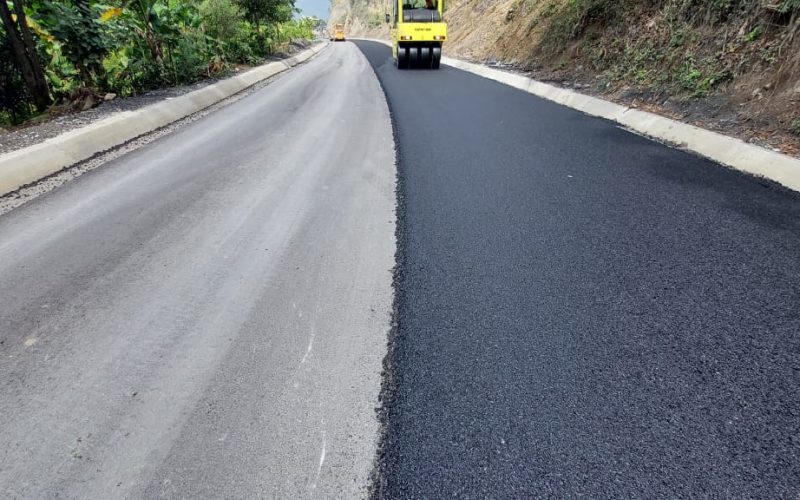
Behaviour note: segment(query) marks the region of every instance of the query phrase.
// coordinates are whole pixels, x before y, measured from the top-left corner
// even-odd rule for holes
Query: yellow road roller
[[[447,38],[447,26],[443,19],[444,5],[444,0],[394,0],[394,14],[386,14],[386,22],[390,24],[391,31],[393,56],[399,69],[439,69],[443,43]]]
[[[345,41],[345,37],[344,26],[341,24],[335,24],[332,32],[330,40],[333,41]]]

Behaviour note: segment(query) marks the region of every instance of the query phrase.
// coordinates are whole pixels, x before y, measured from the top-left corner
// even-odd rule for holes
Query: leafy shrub
[[[800,12],[800,0],[782,0],[778,5],[778,10],[782,13],[786,14],[792,12]]]
[[[107,83],[108,87],[115,90],[118,95],[125,96],[133,94],[136,90],[131,77],[130,59],[128,57],[127,50],[123,48],[112,52],[104,59],[103,63],[107,78]]]
[[[78,69],[78,75],[85,85],[90,86],[103,76],[103,68],[102,61],[106,54],[110,45],[110,39],[104,32],[98,19],[100,14],[84,3],[43,2],[41,7],[37,14],[37,20],[50,35],[60,42],[58,51]]]
[[[798,118],[793,119],[791,123],[790,124],[790,129],[793,134],[800,136],[800,117],[796,117]]]
[[[79,87],[85,84],[83,77],[73,63],[62,52],[60,44],[55,43],[47,49],[47,53],[51,55],[50,61],[45,69],[51,92],[56,100],[71,94]]]
[[[244,21],[244,12],[239,6],[231,0],[205,0],[200,7],[200,12],[203,30],[212,42],[218,56],[229,62],[252,63],[259,62],[258,54],[261,52],[257,43],[255,30],[250,23]]]
[[[208,35],[213,38],[220,41],[230,40],[240,35],[242,21],[244,20],[244,14],[240,7],[231,0],[204,0],[200,7],[200,12],[203,28]]]
[[[26,2],[29,25],[36,38],[35,43],[43,61],[50,92],[57,99],[71,98],[82,86],[126,96],[168,85],[186,84],[223,71],[232,63],[258,64],[279,45],[293,38],[313,38],[312,20],[293,20],[293,0],[170,0],[38,0]],[[0,123],[6,124],[24,121],[33,115],[32,97],[26,89],[0,24]]]
[[[186,35],[177,40],[175,46],[170,48],[170,55],[169,59],[171,72],[172,82],[177,83],[189,83],[194,81],[203,76],[208,74],[210,56],[207,49],[206,38],[200,33],[194,32]]]

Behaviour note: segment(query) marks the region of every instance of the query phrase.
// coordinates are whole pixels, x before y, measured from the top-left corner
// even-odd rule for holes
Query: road
[[[363,497],[373,465],[378,429],[376,414],[392,299],[391,282],[395,248],[395,156],[387,104],[369,65],[357,51],[337,46],[257,92],[0,217],[0,498],[236,498]]]
[[[376,498],[679,498],[796,498],[800,487],[800,196],[519,91],[455,70],[398,72],[382,44],[360,41],[335,45],[258,91],[0,217],[0,496],[15,498],[349,498],[366,496],[371,483]]]
[[[381,80],[394,120],[399,162],[401,250],[398,286],[398,329],[394,332],[390,363],[392,388],[385,412],[388,423],[380,458],[381,496],[387,498],[579,498],[798,498],[800,487],[800,197],[686,153],[667,148],[602,121],[458,70],[399,72],[391,65],[388,48],[376,43],[358,42]]]

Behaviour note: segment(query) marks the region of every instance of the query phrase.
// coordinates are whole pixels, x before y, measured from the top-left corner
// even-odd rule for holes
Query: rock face
[[[389,33],[388,27],[385,23],[385,14],[392,11],[393,0],[331,0],[330,24],[340,23],[345,25],[346,37],[362,37],[388,39]]]

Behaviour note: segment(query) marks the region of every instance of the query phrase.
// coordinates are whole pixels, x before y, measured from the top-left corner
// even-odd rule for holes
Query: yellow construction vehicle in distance
[[[345,41],[345,35],[344,26],[341,24],[335,24],[331,33],[330,40],[333,41]]]
[[[393,56],[399,69],[419,68],[430,69],[439,69],[443,43],[447,38],[447,24],[443,21],[444,5],[444,0],[394,0],[394,14],[386,14],[386,22],[390,24]]]

